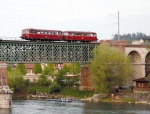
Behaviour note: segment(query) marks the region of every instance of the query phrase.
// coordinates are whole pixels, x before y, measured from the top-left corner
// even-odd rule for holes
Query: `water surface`
[[[142,104],[137,104],[119,103],[103,103],[85,102],[78,101],[66,103],[60,102],[56,102],[41,100],[13,100],[12,103],[12,109],[0,109],[0,114],[150,114],[150,105]]]

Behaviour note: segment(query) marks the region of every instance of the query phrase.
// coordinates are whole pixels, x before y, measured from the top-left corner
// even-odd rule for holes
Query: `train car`
[[[36,29],[28,28],[30,29],[23,29],[22,32],[21,38],[26,40],[30,40],[34,41],[38,40],[45,41],[59,41],[63,40],[64,36],[63,38],[63,34],[62,31],[56,30],[50,30]]]
[[[97,34],[94,32],[89,32],[75,31],[63,31],[64,37],[66,38],[63,38],[67,41],[71,41],[69,42],[73,41],[74,43],[74,41],[87,42],[97,41],[98,39],[97,38]]]

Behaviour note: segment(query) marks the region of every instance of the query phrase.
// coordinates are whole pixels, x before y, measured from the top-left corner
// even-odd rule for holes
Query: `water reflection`
[[[11,111],[13,110],[9,109],[0,109],[0,114],[11,114]]]
[[[83,107],[84,109],[84,114],[149,114],[150,112],[150,110],[149,105],[143,104],[136,104],[120,103],[85,103],[87,104]]]

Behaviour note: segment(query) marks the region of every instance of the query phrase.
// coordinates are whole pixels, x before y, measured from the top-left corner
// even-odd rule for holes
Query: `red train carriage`
[[[74,31],[63,31],[64,35],[65,38],[63,38],[67,41],[75,41],[86,42],[97,41],[98,39],[97,38],[97,34],[94,32],[88,32]]]
[[[30,28],[32,29],[24,29],[22,30],[22,34],[21,38],[23,39],[30,40],[44,40],[44,41],[48,40],[52,41],[52,40],[56,41],[60,41],[63,40],[63,35],[62,31],[56,30],[46,30],[38,29],[34,29]]]

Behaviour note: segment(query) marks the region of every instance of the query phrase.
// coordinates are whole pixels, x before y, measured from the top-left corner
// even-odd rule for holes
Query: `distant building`
[[[132,44],[139,45],[144,43],[144,40],[140,39],[141,40],[134,40],[133,39]]]
[[[26,67],[27,74],[23,76],[25,78],[23,79],[28,79],[32,82],[36,82],[38,79],[40,75],[41,74],[34,74],[33,72],[34,64],[25,64],[25,69]]]

